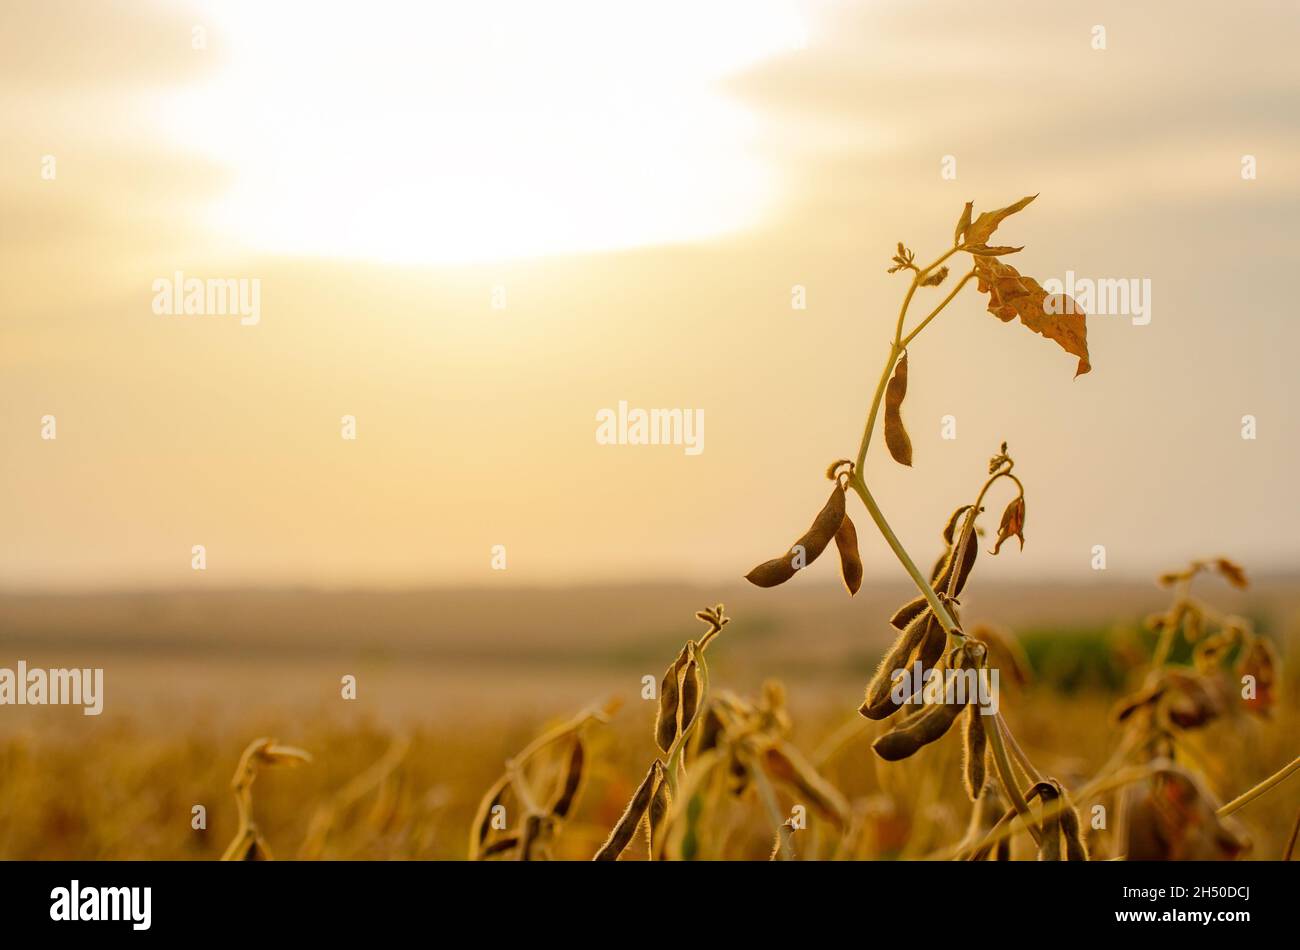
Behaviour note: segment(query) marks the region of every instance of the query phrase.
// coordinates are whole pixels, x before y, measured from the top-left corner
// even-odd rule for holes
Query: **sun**
[[[319,4],[305,13],[287,5],[225,0],[212,6],[211,48],[225,61],[218,79],[176,96],[166,122],[176,136],[232,170],[231,186],[210,210],[211,225],[262,251],[416,263],[460,263],[588,252],[712,237],[751,225],[771,202],[775,174],[760,155],[758,117],[721,90],[723,80],[763,60],[804,46],[806,26],[791,2],[654,3],[555,2]]]

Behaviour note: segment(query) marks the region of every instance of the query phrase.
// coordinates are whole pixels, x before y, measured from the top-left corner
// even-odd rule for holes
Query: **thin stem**
[[[1035,823],[1029,806],[1016,783],[1000,728],[986,729],[989,746],[992,751],[997,773],[1005,795],[1025,824],[1036,844],[1041,842],[1041,834]]]
[[[1283,852],[1281,860],[1288,862],[1292,860],[1298,835],[1300,837],[1300,811],[1298,811],[1291,830],[1287,844]]]
[[[1283,782],[1300,768],[1300,755],[1287,765],[1246,792],[1217,810],[1217,816],[1224,817],[1230,815]]]
[[[850,482],[866,507],[878,529],[914,582],[945,631],[951,634],[957,632],[957,625],[927,579],[920,571],[889,525],[879,507],[856,471]]]
[[[788,838],[782,839],[781,830],[784,822],[775,793],[766,776],[761,769],[755,768],[750,770],[761,800],[775,829],[781,860],[792,860],[792,847]]]
[[[955,297],[969,280],[976,276],[976,271],[973,269],[963,276],[939,305],[927,316],[909,333],[900,341],[900,346],[905,349],[910,343]]]
[[[1043,777],[1036,769],[1015,738],[1000,711],[996,716],[998,727],[1002,730],[1003,734],[1012,753],[1032,784],[1037,784],[1043,782]]]
[[[878,382],[869,410],[855,465],[855,471],[860,473],[863,469],[866,455],[875,426],[881,401],[896,362],[903,349],[897,341],[891,345],[891,352]]]
[[[915,271],[912,282],[900,307],[890,354],[877,385],[869,411],[856,461],[856,470],[860,472],[863,468],[867,451],[875,426],[881,400],[896,362],[906,345],[903,339],[903,328],[910,303],[920,283],[929,272],[939,266],[960,248],[954,247],[946,252],[925,268]],[[938,307],[923,321],[923,325],[931,320],[950,302],[965,283],[967,278],[963,279]],[[911,341],[919,331],[919,327],[907,336],[907,342]]]

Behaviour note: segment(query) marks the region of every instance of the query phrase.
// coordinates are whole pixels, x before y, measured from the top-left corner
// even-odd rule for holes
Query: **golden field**
[[[311,753],[309,765],[264,769],[253,789],[253,815],[275,858],[463,859],[480,800],[509,759],[541,732],[593,702],[620,695],[624,703],[610,723],[587,727],[588,767],[574,811],[548,848],[556,859],[590,859],[610,831],[654,754],[654,704],[640,699],[642,675],[657,676],[695,625],[690,613],[710,600],[699,588],[664,586],[556,590],[469,590],[374,593],[183,593],[5,598],[0,614],[6,654],[36,663],[104,666],[105,712],[96,718],[68,708],[4,708],[0,732],[0,858],[218,859],[238,829],[230,778],[247,743],[266,735]],[[854,602],[828,587],[791,588],[769,599],[740,587],[724,591],[733,620],[711,651],[712,688],[753,697],[772,676],[786,684],[793,744],[847,800],[853,820],[833,850],[824,827],[800,857],[945,858],[965,834],[971,806],[962,787],[958,729],[905,762],[882,763],[869,747],[884,725],[857,716],[862,687],[888,642],[887,617],[907,589],[869,581]],[[1164,594],[1149,583],[991,588],[972,596],[967,615],[1015,628],[1035,669],[1033,683],[1005,689],[1003,711],[1030,758],[1069,789],[1078,790],[1118,746],[1121,730],[1107,723],[1108,711],[1140,676],[1153,639],[1139,630],[1142,615],[1163,605]],[[1189,733],[1182,761],[1191,762],[1223,803],[1294,759],[1300,718],[1293,582],[1264,579],[1243,593],[1207,586],[1206,597],[1256,620],[1276,644],[1283,662],[1271,721],[1237,712]],[[1237,812],[1252,858],[1279,858],[1297,809],[1296,786],[1283,785]],[[727,827],[725,857],[765,858],[773,846],[769,819],[751,792],[729,801],[716,822]],[[1112,845],[1106,831],[1087,831],[1094,857],[1106,857]],[[343,674],[357,675],[358,698],[342,700],[337,683]],[[1015,857],[1033,858],[1033,846],[1022,834],[1012,843]],[[191,828],[193,806],[206,807],[206,829]],[[640,835],[624,859],[646,856]],[[1085,823],[1094,801],[1079,799]]]

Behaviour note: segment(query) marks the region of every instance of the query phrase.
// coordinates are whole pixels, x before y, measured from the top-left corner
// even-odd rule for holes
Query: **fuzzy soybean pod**
[[[1038,861],[1061,861],[1061,815],[1057,807],[1060,791],[1059,786],[1053,781],[1045,781],[1036,784],[1027,797],[1028,801],[1036,797],[1041,798],[1046,815],[1042,823],[1042,833],[1039,845]]]
[[[900,707],[893,697],[894,671],[904,668],[916,647],[921,643],[927,632],[926,615],[918,615],[902,632],[897,638],[894,645],[882,660],[877,672],[867,686],[865,700],[858,711],[868,719],[881,720],[891,715]]]
[[[958,704],[942,702],[929,705],[923,712],[911,718],[894,730],[879,737],[873,744],[874,751],[885,761],[897,761],[911,756],[924,746],[938,740],[949,730],[964,707]]]
[[[873,750],[885,761],[897,761],[911,756],[924,746],[937,740],[947,733],[967,704],[955,702],[951,685],[946,689],[943,702],[928,704],[921,713],[911,717],[894,729],[878,738],[873,744]],[[970,661],[965,648],[954,651],[956,661],[952,668],[959,671],[966,669]]]
[[[923,637],[918,645],[915,658],[921,665],[923,676],[939,662],[947,645],[948,635],[935,615],[928,611],[923,615],[924,625]],[[916,684],[915,692],[921,688],[920,684]]]
[[[680,706],[680,733],[685,736],[691,728],[698,710],[702,686],[702,679],[693,641],[688,646],[690,655],[682,675]]]
[[[905,604],[897,610],[890,620],[891,625],[900,630],[906,629],[911,622],[928,608],[928,600],[923,596],[919,596]]]
[[[845,487],[837,482],[828,500],[808,530],[783,556],[764,562],[753,569],[745,576],[747,580],[759,587],[770,588],[788,581],[801,568],[811,564],[826,548],[840,529],[845,517]]]
[[[551,816],[561,820],[567,818],[573,806],[582,783],[585,769],[585,745],[580,734],[575,733],[569,757],[565,765],[565,770],[555,799],[549,809]]]
[[[1066,861],[1090,861],[1089,852],[1082,836],[1080,818],[1077,810],[1066,792],[1062,789],[1061,796],[1063,809],[1060,815],[1060,824],[1065,843]]]
[[[662,752],[668,753],[677,735],[678,721],[678,712],[680,701],[680,678],[690,656],[692,643],[688,642],[665,673],[661,685],[655,731],[657,744]]]
[[[978,801],[986,780],[985,755],[987,740],[984,719],[979,702],[973,702],[968,705],[963,739],[964,751],[964,779],[967,792],[972,801]]]
[[[645,777],[634,793],[628,805],[605,842],[593,857],[594,861],[616,861],[631,841],[650,804],[655,789],[663,774],[663,764],[656,758]]]
[[[842,578],[851,596],[856,594],[861,586],[863,575],[863,565],[858,547],[858,539],[856,529],[850,518],[846,513],[834,537],[840,557]]]
[[[940,561],[932,579],[932,584],[936,591],[946,593],[955,598],[961,593],[972,570],[978,553],[979,544],[974,529],[974,514],[967,514],[962,531]]]
[[[661,777],[657,784],[649,806],[649,815],[647,825],[647,837],[648,853],[651,860],[658,860],[663,854],[665,843],[666,820],[668,816],[671,804],[669,785],[666,779]]]

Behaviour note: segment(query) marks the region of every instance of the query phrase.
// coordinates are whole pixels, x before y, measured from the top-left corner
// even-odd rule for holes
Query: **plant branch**
[[[900,342],[900,346],[905,349],[908,345],[956,296],[970,279],[976,276],[974,268],[964,275],[940,304],[909,333]]]
[[[1300,769],[1300,755],[1287,765],[1232,801],[1219,808],[1216,814],[1220,817],[1225,817],[1232,814],[1281,783]]]

